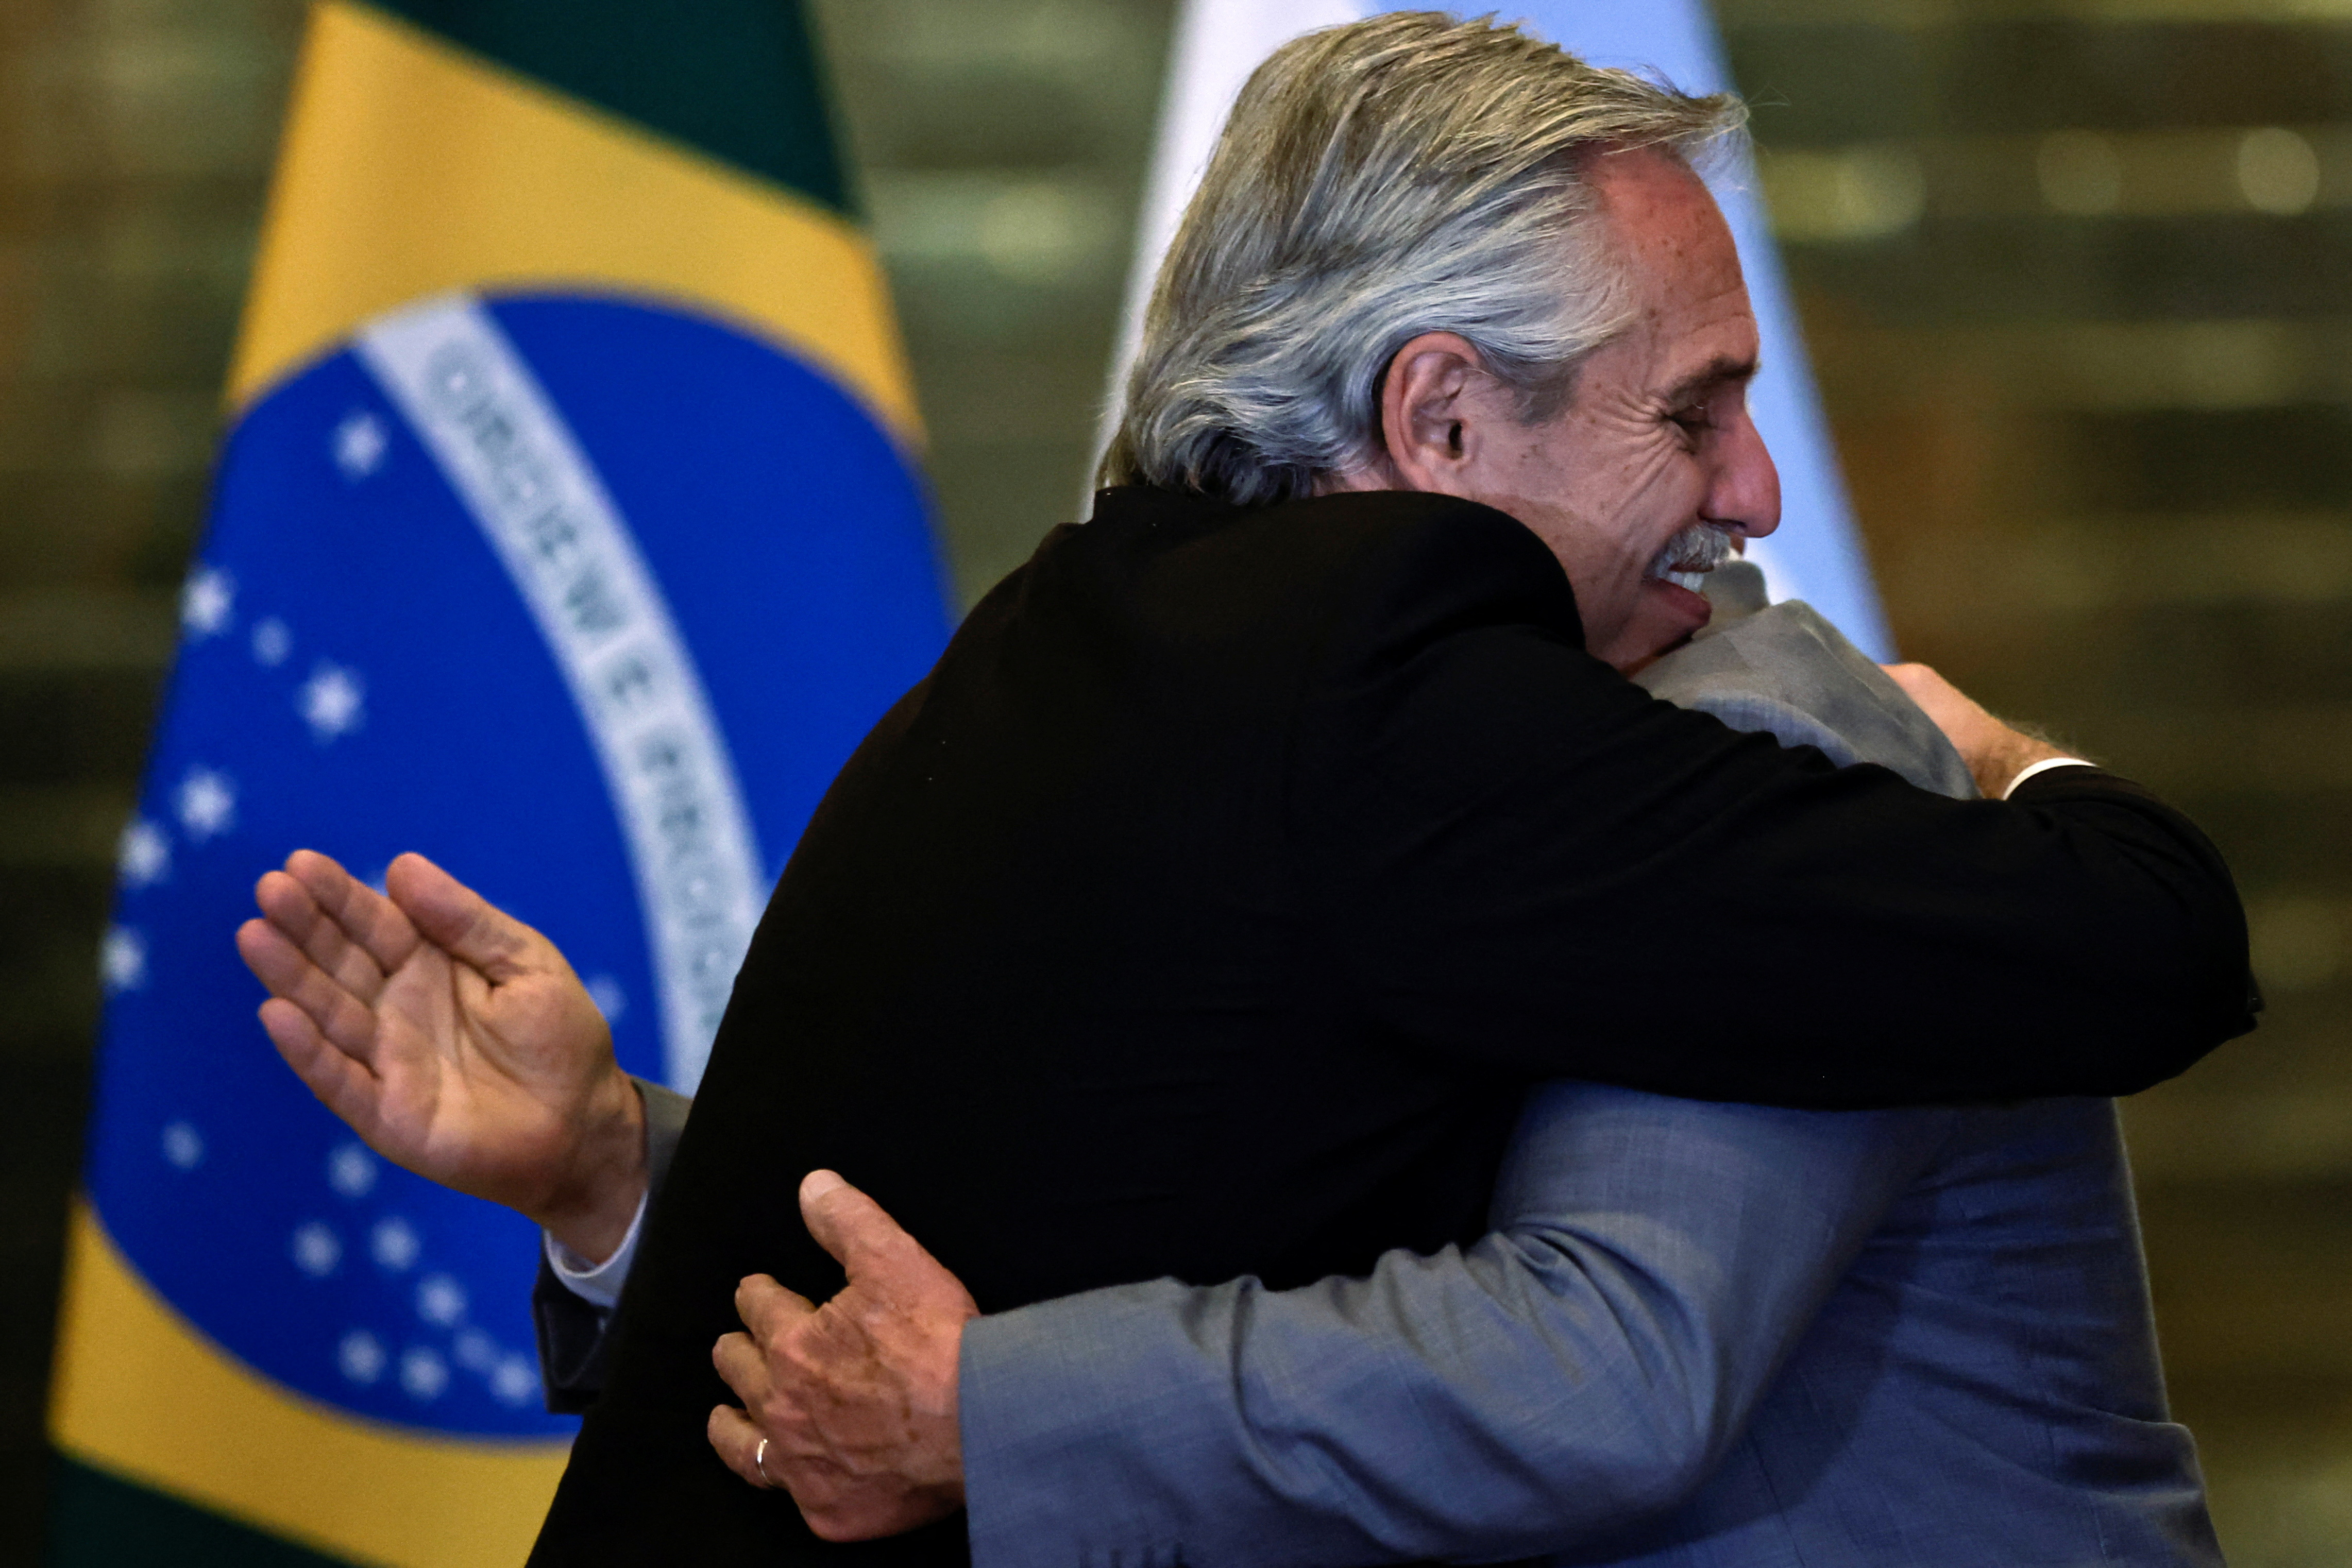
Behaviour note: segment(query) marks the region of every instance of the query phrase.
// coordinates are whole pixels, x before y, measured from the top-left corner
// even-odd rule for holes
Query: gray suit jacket
[[[1765,606],[1761,576],[1753,566],[1735,561],[1717,570],[1707,591],[1717,616],[1689,644],[1654,662],[1633,679],[1654,695],[1681,706],[1712,714],[1735,729],[1771,734],[1786,747],[1814,747],[1840,766],[1872,763],[1888,768],[1920,788],[1963,800],[1978,794],[1966,765],[1941,732],[1876,664],[1801,600]]]

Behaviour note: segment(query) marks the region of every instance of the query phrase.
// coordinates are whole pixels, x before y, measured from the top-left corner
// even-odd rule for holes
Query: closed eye
[[[1677,428],[1685,439],[1695,444],[1701,434],[1715,427],[1716,422],[1710,406],[1705,402],[1676,409],[1666,415],[1667,421]]]

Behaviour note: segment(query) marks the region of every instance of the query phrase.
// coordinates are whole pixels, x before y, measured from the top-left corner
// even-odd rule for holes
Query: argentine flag
[[[1752,171],[1744,159],[1722,171],[1712,183],[1739,250],[1762,340],[1761,371],[1748,392],[1752,414],[1780,471],[1784,520],[1780,532],[1748,546],[1748,558],[1764,569],[1774,599],[1804,598],[1876,658],[1895,656],[1811,374],[1801,335]],[[1160,123],[1142,206],[1138,246],[1106,417],[1115,420],[1153,278],[1213,150],[1227,111],[1251,71],[1277,46],[1300,34],[1392,8],[1351,0],[1183,0],[1177,19]],[[1501,8],[1499,14],[1596,65],[1654,69],[1686,93],[1714,93],[1733,87],[1705,0],[1538,0]]]
[[[843,185],[805,23],[790,0],[324,0],[313,8],[229,392],[211,518],[183,599],[183,635],[138,811],[123,838],[86,1198],[75,1214],[51,1426],[61,1459],[54,1563],[375,1563],[417,1568],[520,1563],[553,1491],[576,1421],[544,1412],[527,1300],[538,1244],[524,1220],[396,1170],[362,1147],[279,1061],[253,1018],[258,993],[231,946],[257,876],[305,845],[373,875],[402,850],[424,850],[557,941],[592,986],[630,1070],[690,1091],[765,897],[819,796],[866,729],[936,658],[949,625],[915,454],[917,416],[879,272]]]

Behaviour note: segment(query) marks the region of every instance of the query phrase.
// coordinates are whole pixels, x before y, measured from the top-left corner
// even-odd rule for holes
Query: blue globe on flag
[[[477,1438],[561,1436],[575,1424],[544,1412],[527,1300],[539,1242],[526,1221],[395,1169],[359,1144],[278,1060],[253,1016],[261,995],[232,946],[259,874],[309,846],[376,882],[396,853],[418,849],[556,940],[592,988],[628,1070],[690,1091],[764,899],[819,797],[867,727],[936,658],[948,627],[921,486],[907,456],[856,400],[788,354],[713,319],[625,298],[457,295],[394,312],[281,382],[248,411],[224,450],[210,533],[182,598],[183,639],[139,808],[121,841],[120,901],[101,960],[109,996],[88,1185],[103,1224],[145,1281],[227,1355],[302,1397],[381,1422]]]

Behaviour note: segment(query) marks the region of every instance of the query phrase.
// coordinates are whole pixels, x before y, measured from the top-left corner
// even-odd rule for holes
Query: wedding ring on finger
[[[777,1490],[777,1484],[764,1471],[764,1457],[770,1440],[764,1436],[760,1440],[754,1452],[754,1469],[761,1484],[770,1490]]]

